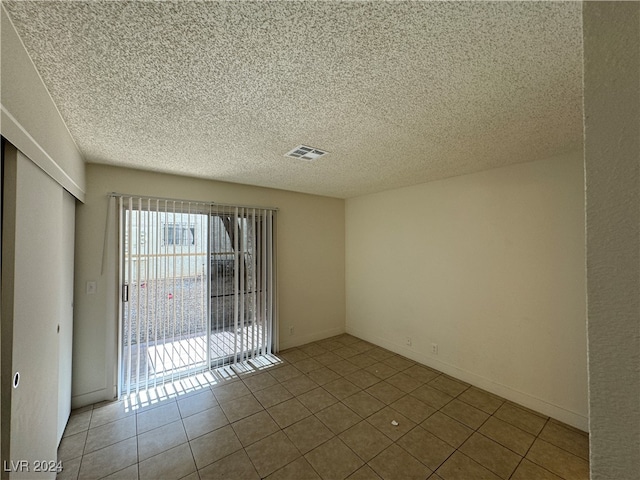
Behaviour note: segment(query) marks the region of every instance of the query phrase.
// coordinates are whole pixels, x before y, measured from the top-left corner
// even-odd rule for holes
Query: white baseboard
[[[404,346],[390,341],[384,338],[369,334],[363,331],[347,327],[345,332],[347,333],[411,359],[424,365],[433,368],[453,377],[528,408],[572,426],[586,432],[588,431],[588,417],[584,415],[571,411],[542,399],[501,384],[487,378],[438,360]]]
[[[325,330],[308,335],[298,337],[294,335],[286,338],[286,340],[282,334],[280,337],[280,342],[279,349],[282,350],[302,345],[345,333],[345,329],[341,327],[331,329]]]
[[[72,397],[71,405],[72,409],[80,408],[86,406],[101,402],[108,400],[114,400],[113,396],[109,393],[109,389],[104,389],[96,390],[96,391],[84,394],[76,395]]]

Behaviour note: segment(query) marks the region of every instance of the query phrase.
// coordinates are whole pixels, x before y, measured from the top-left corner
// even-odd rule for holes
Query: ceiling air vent
[[[285,154],[285,156],[310,161],[315,160],[327,154],[328,152],[315,148],[303,145],[298,146],[289,152]]]

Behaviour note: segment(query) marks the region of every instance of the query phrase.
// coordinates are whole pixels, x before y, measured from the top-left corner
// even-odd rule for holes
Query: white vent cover
[[[285,154],[285,156],[310,161],[315,160],[327,154],[328,152],[315,148],[303,145],[300,145],[295,148],[289,152]]]

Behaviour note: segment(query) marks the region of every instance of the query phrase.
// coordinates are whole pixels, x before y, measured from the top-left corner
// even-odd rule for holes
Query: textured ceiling
[[[241,2],[3,1],[17,30],[86,160],[89,161],[346,198],[373,192],[548,157],[582,147],[582,59],[581,6],[580,2]],[[314,163],[288,158],[284,154],[301,143],[331,152]]]

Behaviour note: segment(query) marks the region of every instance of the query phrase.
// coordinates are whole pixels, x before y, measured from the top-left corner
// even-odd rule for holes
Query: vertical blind
[[[254,207],[222,205],[180,200],[110,194],[117,198],[120,214],[121,283],[122,287],[119,368],[121,394],[128,394],[205,370],[242,361],[271,352],[277,342],[275,280],[275,209]]]

